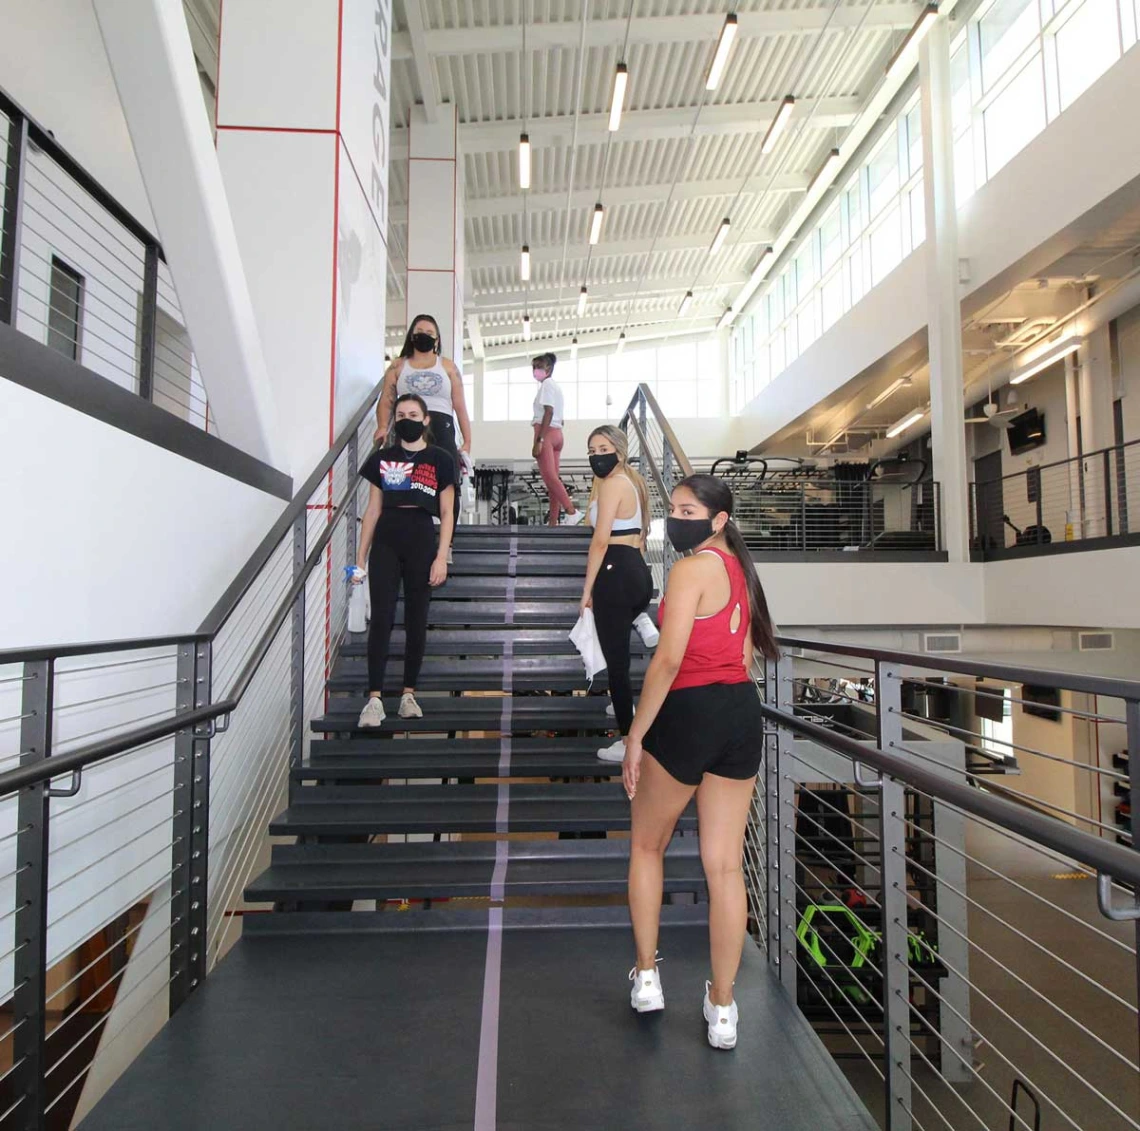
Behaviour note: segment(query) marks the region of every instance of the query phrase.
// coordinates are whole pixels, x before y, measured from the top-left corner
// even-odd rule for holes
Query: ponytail
[[[732,519],[733,501],[732,492],[722,480],[707,474],[696,474],[683,479],[677,486],[688,488],[713,516],[724,511],[729,517],[722,532],[729,550],[741,563],[748,592],[750,611],[750,629],[753,648],[768,660],[778,659],[780,652],[764,591],[751,554],[738,527]]]

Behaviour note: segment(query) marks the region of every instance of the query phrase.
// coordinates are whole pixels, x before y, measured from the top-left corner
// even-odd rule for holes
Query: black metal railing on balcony
[[[997,479],[970,484],[971,545],[976,556],[988,559],[1140,542],[1140,440],[1069,459],[1029,468]]]

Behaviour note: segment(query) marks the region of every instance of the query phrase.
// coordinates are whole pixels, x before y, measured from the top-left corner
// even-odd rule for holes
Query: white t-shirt
[[[552,411],[551,427],[562,429],[564,421],[564,394],[552,377],[548,377],[539,384],[539,388],[536,394],[533,407],[533,423],[538,424],[542,422],[545,408],[550,407]]]

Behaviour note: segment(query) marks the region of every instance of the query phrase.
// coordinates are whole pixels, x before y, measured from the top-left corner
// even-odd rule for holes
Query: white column
[[[485,380],[485,359],[474,359],[473,364],[473,389],[474,405],[468,405],[469,416],[473,422],[482,422],[484,384]]]
[[[1113,446],[1113,383],[1111,330],[1106,324],[1094,330],[1084,340],[1078,353],[1079,373],[1078,385],[1085,474],[1085,493],[1084,537],[1106,536],[1109,504],[1106,500],[1107,491],[1112,490],[1112,463],[1106,480],[1104,456],[1095,454]]]
[[[222,438],[278,468],[289,469],[290,465],[255,313],[206,112],[182,6],[155,0],[126,4],[112,0],[94,0],[94,8],[146,189],[210,403],[211,423]]]
[[[287,19],[276,0],[226,0],[222,8],[218,93],[217,147],[295,479],[306,478],[383,370],[388,214],[388,140],[391,20],[390,0],[311,0],[290,6]]]
[[[954,181],[950,86],[949,31],[947,20],[939,18],[923,43],[920,62],[926,235],[928,329],[934,479],[940,484],[944,547],[951,562],[968,561],[969,548],[964,396],[961,345],[961,315],[958,276],[958,239]]]
[[[440,325],[442,353],[461,365],[463,349],[463,203],[462,170],[457,144],[457,123],[454,105],[441,105],[436,123],[428,123],[422,106],[413,107],[409,124],[409,170],[407,308],[408,323],[417,314],[431,314]]]

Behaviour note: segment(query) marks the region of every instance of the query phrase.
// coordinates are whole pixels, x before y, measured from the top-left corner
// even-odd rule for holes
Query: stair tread
[[[455,626],[429,629],[425,657],[440,656],[501,656],[508,641],[515,656],[578,656],[577,650],[569,639],[568,629],[522,625],[473,627]],[[345,658],[364,657],[367,651],[367,632],[347,634],[338,654]],[[403,628],[398,628],[392,633],[389,657],[403,657],[406,642]],[[631,652],[634,657],[652,655],[635,631],[631,633]]]
[[[348,756],[310,761],[310,765],[292,770],[294,780],[403,778],[426,777],[486,778],[499,776],[499,754],[465,754],[418,755],[410,752],[391,755]],[[621,774],[621,764],[602,761],[596,757],[596,751],[606,739],[594,739],[590,752],[563,754],[554,753],[530,755],[523,758],[513,756],[508,777],[613,777]]]

